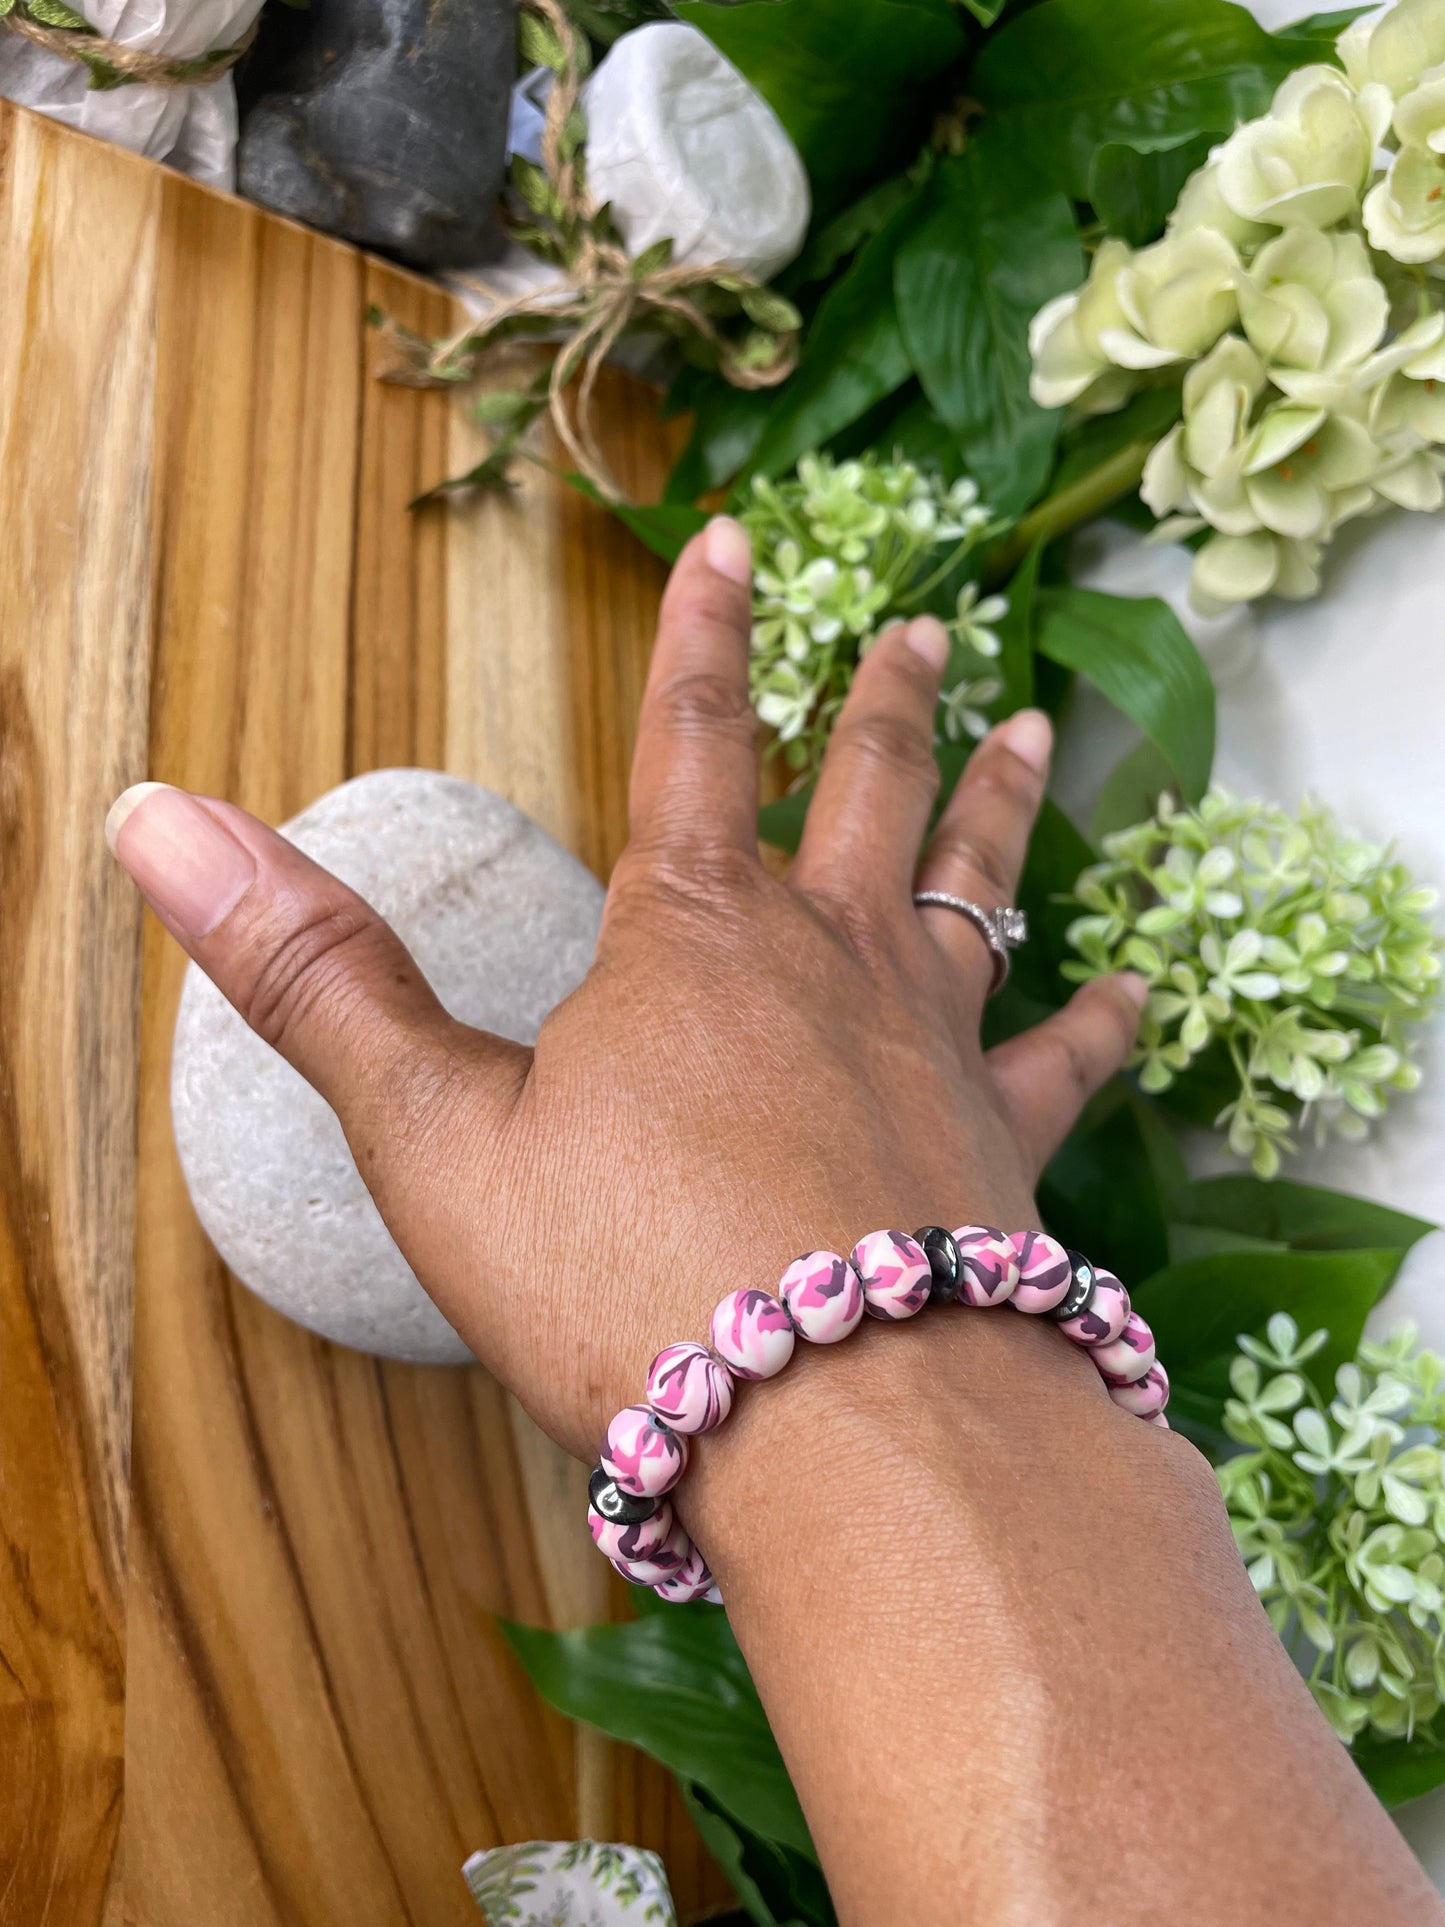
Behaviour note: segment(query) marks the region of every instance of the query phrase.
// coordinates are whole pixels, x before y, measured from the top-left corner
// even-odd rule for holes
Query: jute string
[[[259,15],[234,45],[189,59],[125,46],[93,33],[47,25],[22,15],[17,7],[0,20],[2,27],[69,61],[86,66],[101,62],[125,81],[170,87],[211,83],[229,70],[250,47],[258,31]]]
[[[510,322],[525,317],[576,329],[556,353],[548,380],[547,407],[561,443],[578,471],[610,500],[621,494],[608,470],[593,429],[594,389],[606,357],[629,325],[649,315],[674,317],[684,330],[713,344],[724,379],[740,389],[763,389],[781,383],[797,365],[797,334],[777,334],[775,355],[760,365],[744,356],[696,297],[696,291],[725,277],[731,291],[761,290],[761,284],[720,264],[658,267],[639,273],[624,247],[595,229],[600,207],[585,186],[585,165],[567,130],[579,102],[582,81],[574,27],[557,0],[522,0],[551,29],[564,54],[547,104],[542,143],[544,170],[557,195],[563,223],[580,236],[565,279],[524,295],[499,300],[479,277],[474,285],[496,303],[487,316],[419,354],[414,343],[403,348],[394,330],[392,340],[398,351],[383,372],[386,379],[419,385],[454,380],[459,366],[469,371],[477,353]],[[580,370],[574,407],[568,406],[567,389]]]

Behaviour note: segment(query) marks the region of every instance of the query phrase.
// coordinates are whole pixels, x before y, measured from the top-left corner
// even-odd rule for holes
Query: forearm
[[[707,1552],[799,1792],[844,1926],[1156,1922],[1187,1919],[1194,1926],[1370,1920],[1374,1927],[1445,1919],[1445,1910],[1309,1698],[1259,1607],[1234,1550],[1209,1470],[1186,1443],[1124,1419],[1056,1333],[1005,1314],[942,1313],[903,1328],[872,1330],[844,1356],[813,1353],[784,1379],[747,1397],[731,1426],[698,1455],[686,1518]]]

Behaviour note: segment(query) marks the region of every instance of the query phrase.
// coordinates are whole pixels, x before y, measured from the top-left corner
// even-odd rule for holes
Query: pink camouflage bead
[[[611,1560],[637,1560],[649,1558],[669,1540],[676,1524],[675,1516],[669,1503],[664,1499],[650,1518],[635,1524],[607,1520],[589,1506],[588,1523],[595,1544]]]
[[[1109,1386],[1109,1395],[1117,1406],[1137,1417],[1146,1419],[1162,1414],[1169,1398],[1169,1380],[1163,1366],[1155,1362],[1141,1379],[1134,1382]]]
[[[882,1320],[899,1321],[916,1315],[928,1302],[932,1281],[931,1266],[922,1246],[912,1237],[889,1229],[872,1232],[857,1243],[850,1254],[850,1262],[860,1279],[866,1314]]]
[[[1007,1233],[988,1227],[960,1227],[952,1233],[960,1258],[958,1303],[980,1308],[996,1305],[1009,1301],[1018,1281],[1018,1264],[1013,1244]]]
[[[781,1371],[791,1358],[797,1337],[785,1307],[772,1293],[750,1287],[726,1295],[713,1312],[710,1325],[710,1347],[735,1376],[751,1381],[769,1378]]]
[[[777,1291],[798,1334],[811,1344],[835,1344],[850,1335],[862,1320],[864,1305],[863,1289],[857,1274],[843,1257],[823,1249],[800,1256],[786,1269]]]
[[[1012,1234],[1011,1240],[1018,1262],[1018,1280],[1011,1301],[1018,1310],[1035,1315],[1046,1313],[1061,1302],[1068,1293],[1073,1275],[1072,1263],[1066,1250],[1058,1241],[1041,1232],[1026,1231]]]
[[[681,1524],[674,1523],[672,1530],[666,1539],[649,1553],[635,1558],[614,1556],[610,1562],[623,1578],[636,1585],[652,1586],[685,1570],[690,1559],[696,1556],[694,1544]]]
[[[647,1376],[645,1394],[648,1405],[672,1430],[689,1436],[712,1431],[728,1417],[733,1403],[734,1379],[727,1366],[702,1345],[688,1342],[667,1346],[654,1357]]]
[[[1102,1376],[1111,1387],[1136,1382],[1144,1377],[1156,1361],[1156,1347],[1150,1326],[1135,1312],[1131,1311],[1119,1338],[1111,1343],[1090,1348],[1089,1355]]]
[[[707,1598],[715,1589],[714,1578],[700,1552],[694,1546],[688,1557],[676,1571],[654,1583],[652,1589],[659,1598],[676,1603],[686,1603]]]
[[[665,1427],[645,1405],[624,1407],[611,1421],[600,1460],[603,1470],[624,1492],[637,1496],[658,1497],[676,1484],[685,1471],[689,1456],[688,1441]]]
[[[1090,1347],[1109,1344],[1120,1337],[1130,1316],[1131,1306],[1127,1290],[1113,1274],[1096,1267],[1094,1292],[1088,1305],[1075,1316],[1058,1321],[1060,1330],[1075,1343]]]

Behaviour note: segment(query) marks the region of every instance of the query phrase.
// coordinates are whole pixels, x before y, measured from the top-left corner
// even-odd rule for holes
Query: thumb
[[[524,1048],[467,1029],[447,1015],[399,938],[365,901],[264,824],[234,805],[152,782],[128,788],[115,802],[106,821],[107,843],[164,924],[261,1038],[278,1051],[332,1105],[353,1143],[386,1141],[376,1128],[412,1108],[421,1086],[433,1094],[448,1089],[448,1070],[463,1052],[485,1086],[489,1070],[499,1099],[516,1094],[531,1058]]]
[[[1076,992],[1065,1007],[1040,1024],[994,1048],[985,1059],[1009,1123],[1032,1170],[1040,1171],[1076,1122],[1085,1104],[1123,1065],[1132,1048],[1148,990],[1145,980],[1132,972],[1091,981]]]

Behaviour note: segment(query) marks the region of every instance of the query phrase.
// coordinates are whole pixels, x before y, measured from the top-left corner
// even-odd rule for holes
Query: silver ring
[[[988,995],[993,996],[1003,987],[1010,973],[1010,952],[1027,941],[1028,929],[1026,914],[1012,905],[989,909],[969,900],[941,891],[925,891],[914,894],[913,901],[916,907],[932,906],[950,910],[962,916],[974,926],[987,944],[993,960],[993,981]]]

